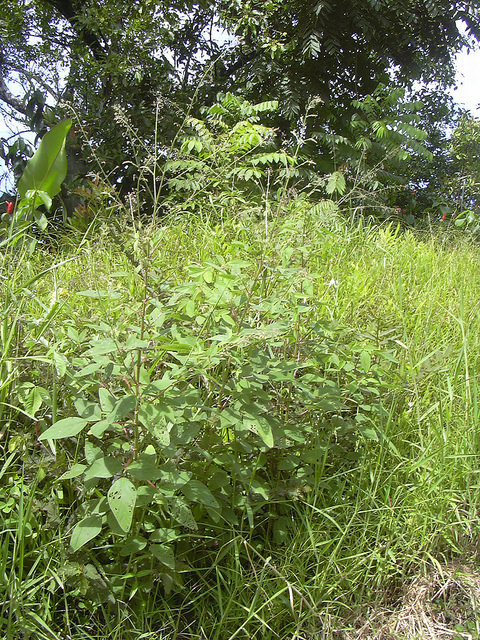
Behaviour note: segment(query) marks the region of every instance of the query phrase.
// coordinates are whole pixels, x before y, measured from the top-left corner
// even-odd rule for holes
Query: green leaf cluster
[[[166,183],[174,195],[173,200],[181,198],[181,208],[200,207],[202,202],[231,200],[261,194],[267,184],[278,188],[287,171],[296,165],[296,158],[285,151],[277,148],[275,129],[260,124],[261,117],[275,112],[279,106],[274,100],[253,105],[243,98],[228,93],[218,96],[218,102],[204,110],[204,119],[189,117],[186,123],[190,135],[185,135],[174,159],[167,161],[165,167]]]
[[[92,324],[90,335],[76,336],[78,352],[68,364],[63,381],[65,396],[74,399],[74,405],[40,435],[41,442],[49,443],[71,461],[57,481],[77,496],[71,505],[75,521],[70,544],[75,552],[89,544],[107,546],[118,557],[133,557],[138,568],[154,561],[167,588],[180,588],[193,534],[202,541],[219,538],[225,526],[269,535],[285,526],[292,500],[302,499],[312,490],[316,478],[339,458],[354,461],[357,438],[382,439],[379,427],[385,415],[382,403],[384,372],[396,362],[393,355],[361,337],[344,337],[342,328],[317,319],[316,294],[320,282],[307,276],[287,245],[279,264],[234,259],[224,264],[216,262],[187,266],[187,279],[177,286],[163,285],[152,267],[144,275],[146,286],[154,286],[145,303],[128,311],[120,324]],[[269,294],[274,283],[286,291],[284,299]],[[281,233],[292,233],[287,223]]]

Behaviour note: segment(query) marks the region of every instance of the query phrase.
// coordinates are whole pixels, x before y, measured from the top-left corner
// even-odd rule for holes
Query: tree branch
[[[96,61],[99,62],[103,60],[106,55],[106,51],[95,33],[86,27],[80,28],[78,22],[78,9],[75,5],[77,4],[69,0],[45,0],[45,2],[56,9],[62,17],[66,19],[74,30],[88,47]]]
[[[225,79],[229,78],[245,66],[257,58],[262,54],[262,50],[254,50],[246,54],[240,53],[237,60],[230,67],[222,69],[220,75],[220,79]]]
[[[16,111],[26,116],[27,114],[26,107],[21,99],[13,95],[10,91],[6,84],[0,68],[0,100],[4,102]]]
[[[60,96],[59,92],[54,89],[48,84],[44,80],[41,76],[29,70],[24,69],[19,66],[9,63],[4,66],[7,66],[18,73],[24,75],[27,80],[35,80],[41,87],[47,93],[58,102]]]

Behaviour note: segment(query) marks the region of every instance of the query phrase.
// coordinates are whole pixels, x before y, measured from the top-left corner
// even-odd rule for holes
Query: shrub
[[[294,253],[287,246],[279,263],[234,259],[225,264],[188,265],[188,281],[176,286],[164,281],[151,264],[158,245],[149,243],[136,269],[143,281],[143,302],[134,305],[113,322],[92,323],[89,336],[69,326],[65,340],[73,354],[63,373],[63,416],[40,434],[40,440],[69,459],[67,470],[58,479],[65,491],[76,496],[71,507],[75,524],[70,542],[73,551],[85,550],[95,541],[102,549],[113,578],[112,589],[123,590],[125,572],[134,565],[134,588],[147,588],[158,575],[167,589],[181,587],[181,575],[207,549],[214,548],[235,529],[262,545],[283,540],[292,524],[290,513],[292,501],[308,495],[319,475],[337,459],[354,461],[357,436],[381,439],[383,372],[394,356],[354,336],[344,337],[340,329],[321,319],[315,300],[316,280],[306,276]],[[112,293],[90,291],[83,295],[108,298]]]

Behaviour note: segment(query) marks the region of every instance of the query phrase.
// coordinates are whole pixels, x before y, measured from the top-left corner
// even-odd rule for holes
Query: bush
[[[71,508],[75,524],[70,543],[73,551],[87,553],[93,541],[102,547],[114,594],[124,590],[124,575],[129,566],[136,588],[148,589],[157,575],[167,589],[182,587],[182,574],[210,549],[215,550],[234,529],[262,546],[285,539],[292,524],[291,502],[308,495],[320,475],[337,460],[355,461],[357,435],[377,440],[384,415],[381,399],[383,372],[394,360],[392,355],[322,320],[315,300],[317,285],[287,246],[279,263],[234,259],[224,264],[189,265],[187,282],[174,286],[164,280],[151,264],[161,238],[145,243],[137,268],[143,283],[143,301],[124,311],[112,322],[91,323],[89,335],[69,327],[63,344],[70,361],[63,371],[63,416],[41,433],[40,440],[68,458],[67,470],[57,479],[74,499]],[[87,291],[83,295],[112,300],[118,293]]]

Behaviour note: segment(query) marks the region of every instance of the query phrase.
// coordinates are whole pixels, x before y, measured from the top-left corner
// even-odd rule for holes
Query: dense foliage
[[[478,535],[478,413],[475,371],[480,357],[476,290],[480,274],[477,249],[460,238],[422,236],[350,226],[337,214],[295,199],[276,212],[267,229],[248,203],[217,223],[184,214],[161,225],[125,228],[125,217],[111,216],[94,233],[65,236],[54,252],[13,237],[1,247],[0,406],[1,489],[0,628],[5,638],[61,638],[107,638],[164,637],[258,637],[265,626],[284,639],[298,632],[310,640],[355,624],[356,610],[377,604],[395,608],[401,588],[433,559],[467,557]],[[470,630],[468,619],[458,629]]]
[[[480,32],[477,2],[430,0],[426,2],[393,2],[366,0],[352,2],[256,1],[186,0],[78,3],[71,0],[5,0],[1,11],[0,98],[1,112],[41,135],[60,117],[74,117],[76,121],[68,150],[72,175],[101,171],[112,182],[120,181],[123,194],[133,191],[139,175],[131,161],[134,155],[136,165],[151,159],[152,147],[169,148],[186,115],[198,117],[201,105],[211,106],[220,90],[242,95],[254,103],[277,100],[280,108],[270,122],[286,140],[290,140],[308,110],[309,116],[302,124],[304,137],[321,132],[344,137],[358,109],[356,103],[374,92],[380,83],[412,88],[414,80],[426,79],[442,88],[454,82],[453,57],[463,44],[471,45]],[[20,173],[28,148],[20,137],[3,142],[3,158]],[[423,110],[421,118],[435,129],[439,125],[438,108],[435,115]],[[321,172],[325,148],[321,147],[309,155]],[[138,144],[133,144],[118,121],[130,121]],[[468,28],[465,36],[459,29],[460,20]],[[437,91],[437,103],[445,101]],[[312,99],[316,100],[315,111],[310,108]],[[157,148],[154,158],[161,158]]]
[[[463,116],[453,133],[448,150],[451,157],[452,174],[447,184],[457,212],[470,208],[480,211],[480,120],[471,117]]]
[[[16,176],[16,188],[0,204],[0,634],[8,640],[167,639],[301,638],[420,637],[422,626],[414,623],[406,633],[401,611],[394,624],[370,607],[396,612],[401,602],[412,609],[405,587],[433,564],[440,574],[477,573],[471,551],[479,537],[478,467],[480,452],[477,372],[480,358],[477,286],[480,282],[479,120],[453,112],[443,90],[453,79],[452,56],[468,38],[459,32],[458,19],[479,36],[477,2],[414,1],[196,0],[140,1],[5,0],[0,18],[0,109],[37,134],[36,151],[18,135],[3,141],[3,156]],[[454,616],[443,594],[460,583],[449,579],[447,587],[435,589],[423,619],[432,638],[433,628],[478,636],[477,598],[452,597]],[[406,228],[427,214],[430,227],[414,233]],[[415,79],[434,83],[415,88]]]

